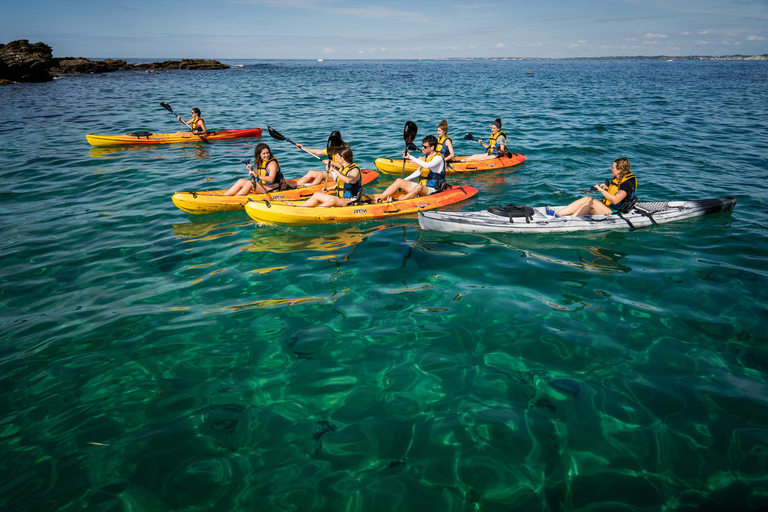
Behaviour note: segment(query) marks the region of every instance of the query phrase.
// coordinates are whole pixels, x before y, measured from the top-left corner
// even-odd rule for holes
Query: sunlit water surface
[[[234,510],[358,511],[757,510],[768,507],[768,410],[767,288],[768,66],[765,62],[575,62],[231,61],[246,66],[229,70],[68,76],[47,84],[20,84],[0,88],[0,255],[0,509],[11,511],[68,510],[183,511]],[[399,155],[405,121],[417,122],[420,139],[447,118],[458,154],[479,152],[479,144],[461,139],[466,132],[487,140],[491,121],[501,116],[512,147],[529,158],[520,167],[456,178],[481,190],[476,197],[449,208],[477,210],[500,204],[563,204],[579,197],[577,191],[604,180],[615,157],[629,157],[644,201],[737,196],[736,211],[634,231],[538,236],[473,236],[421,232],[414,217],[352,225],[294,228],[256,226],[242,211],[194,217],[173,207],[173,191],[224,188],[245,174],[239,159],[252,157],[255,140],[113,150],[91,148],[84,136],[143,130],[170,132],[182,128],[160,101],[186,116],[193,105],[201,108],[209,128],[273,127],[294,141],[323,148],[330,130],[340,129],[361,167],[372,168],[375,157]],[[264,134],[289,177],[299,177],[318,161]],[[380,192],[394,178],[382,176],[368,188]]]

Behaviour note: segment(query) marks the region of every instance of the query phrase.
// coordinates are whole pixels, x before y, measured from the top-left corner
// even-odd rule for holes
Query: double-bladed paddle
[[[406,150],[415,150],[419,149],[413,144],[413,142],[418,132],[418,128],[416,124],[411,121],[407,121],[404,128],[403,136]],[[404,178],[404,171],[406,163],[405,156],[401,173],[401,179]]]
[[[466,133],[463,137],[464,140],[470,140],[475,141],[479,143],[485,147],[481,141],[473,137],[474,136],[470,133]],[[511,153],[507,151],[503,151],[499,150],[499,154],[503,156],[511,156]]]
[[[278,140],[286,141],[292,144],[298,148],[298,144],[297,144],[281,134],[269,126],[267,126],[270,136]],[[322,158],[318,156],[303,148],[299,148],[316,158],[322,161]]]
[[[179,115],[175,113],[169,104],[165,102],[161,102],[160,105],[167,110],[176,116],[179,121],[183,124],[189,128],[189,125],[188,125],[181,120]],[[197,136],[202,140],[208,144],[210,144],[210,142],[205,138],[201,135],[195,133],[194,131],[194,127],[192,127],[192,134]]]

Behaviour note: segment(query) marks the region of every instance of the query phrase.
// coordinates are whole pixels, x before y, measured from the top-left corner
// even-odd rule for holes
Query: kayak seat
[[[492,206],[487,209],[488,212],[497,215],[509,218],[510,223],[514,222],[513,218],[526,218],[526,223],[530,223],[534,213],[534,209],[529,206],[525,206],[509,204],[504,206]]]
[[[141,132],[132,132],[127,134],[127,135],[132,136],[134,136],[138,138],[148,138],[155,134],[152,132],[145,131]]]

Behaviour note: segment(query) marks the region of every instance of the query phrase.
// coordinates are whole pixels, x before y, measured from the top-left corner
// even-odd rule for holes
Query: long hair
[[[446,136],[448,132],[448,125],[447,120],[444,119],[439,123],[438,128],[438,129],[442,129]]]
[[[199,108],[196,107],[192,108],[192,110],[197,117],[199,117],[201,116],[201,112]]]
[[[621,157],[614,161],[618,170],[619,170],[619,174],[617,178],[619,182],[628,174],[630,173],[631,165],[627,158]]]
[[[339,157],[350,163],[350,164],[353,163],[353,152],[349,146],[343,146],[343,147],[337,150],[336,153]]]
[[[268,149],[270,152],[270,156],[274,156],[271,151],[270,147],[265,143],[260,143],[255,146],[254,152],[254,158],[255,168],[258,169],[264,161],[261,158],[261,153],[264,149]]]

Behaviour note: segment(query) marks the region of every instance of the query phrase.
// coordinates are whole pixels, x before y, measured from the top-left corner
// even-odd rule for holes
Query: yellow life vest
[[[435,152],[423,159],[425,162],[429,162],[435,158],[441,158],[443,161],[443,172],[435,172],[428,168],[420,167],[420,178],[419,183],[420,185],[430,187],[439,190],[445,181],[445,168],[446,164],[444,156],[441,153]]]
[[[337,172],[342,174],[347,177],[352,170],[357,169],[359,174],[357,182],[347,183],[338,178],[337,179],[337,196],[341,198],[350,198],[352,199],[360,197],[362,193],[362,174],[358,165],[354,163],[344,167],[335,172]]]
[[[605,197],[602,201],[604,204],[616,210],[622,211],[622,206],[631,202],[635,198],[637,187],[637,178],[630,172],[625,175],[620,181],[614,178],[610,181],[607,191],[609,194],[614,195],[620,190],[620,186],[627,181],[633,180],[634,184],[634,190],[626,195],[626,197],[618,204],[614,204]]]
[[[487,154],[493,154],[494,150],[500,151],[500,148],[496,148],[496,142],[497,138],[503,134],[506,139],[506,133],[499,129],[496,133],[491,135],[489,141],[489,146],[487,150]]]
[[[257,170],[258,181],[264,185],[269,185],[280,184],[283,180],[283,176],[280,167],[279,161],[273,156],[268,161],[262,161]],[[269,173],[267,169],[268,166],[272,161],[277,162],[278,168],[274,181],[267,181],[269,177]]]
[[[446,136],[440,137],[438,138],[438,142],[436,148],[437,152],[442,154],[443,156],[447,158],[450,153],[449,152],[448,148],[444,145],[446,140],[452,140],[449,136],[445,135]]]
[[[203,131],[202,128],[198,127],[197,124],[200,121],[204,121],[203,118],[199,117],[194,117],[190,122],[190,126],[193,132],[198,131]]]

